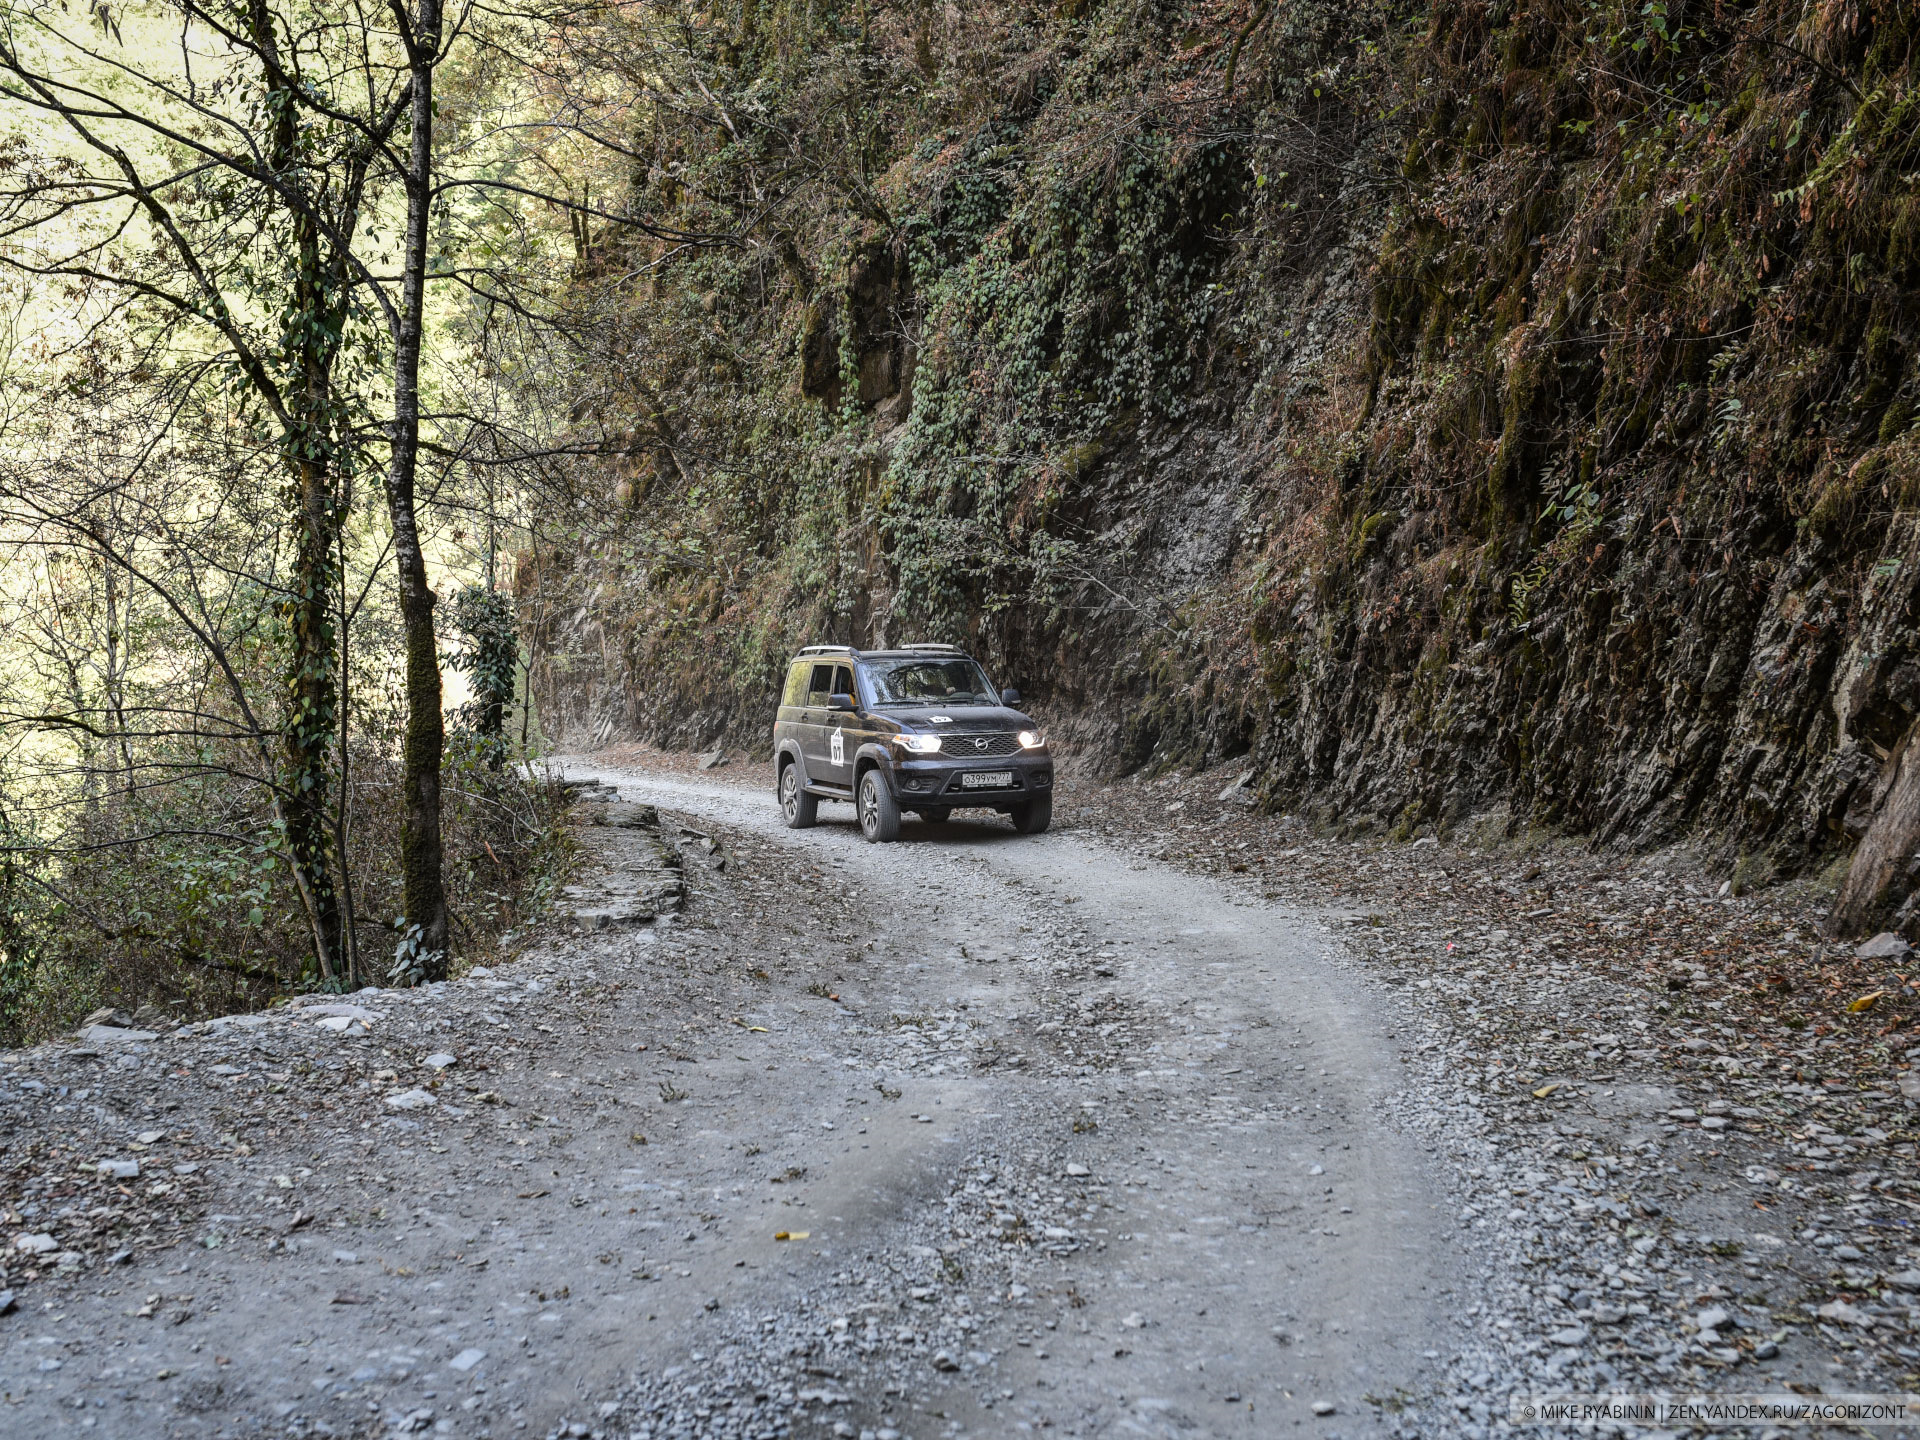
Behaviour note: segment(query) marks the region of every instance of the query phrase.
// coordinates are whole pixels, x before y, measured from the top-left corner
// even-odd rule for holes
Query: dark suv
[[[921,644],[869,652],[834,646],[809,646],[791,661],[773,732],[777,795],[790,828],[812,827],[821,799],[854,802],[862,831],[872,842],[897,839],[903,810],[934,823],[945,822],[956,807],[982,807],[1008,815],[1020,833],[1039,834],[1050,825],[1053,765],[1047,742],[1032,720],[1016,709],[1018,691],[995,691],[981,667],[955,646]]]

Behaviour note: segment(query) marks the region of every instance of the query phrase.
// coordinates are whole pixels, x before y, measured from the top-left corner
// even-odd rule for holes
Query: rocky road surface
[[[513,962],[419,991],[376,991],[151,1034],[109,1028],[0,1060],[0,1435],[917,1436],[1474,1436],[1509,1433],[1509,1396],[1539,1390],[1859,1391],[1917,1389],[1912,1009],[1906,957],[1832,956],[1810,936],[1818,894],[1722,895],[1685,853],[1618,861],[1571,848],[1314,839],[1296,820],[1253,815],[1231,773],[1082,790],[1045,837],[1017,837],[998,819],[910,826],[899,845],[867,846],[838,806],[814,832],[784,831],[758,770],[606,755],[566,769],[660,808],[657,822],[603,790],[582,805],[588,870]]]

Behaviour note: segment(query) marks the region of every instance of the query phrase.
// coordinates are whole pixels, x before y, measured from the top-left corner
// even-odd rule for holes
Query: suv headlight
[[[1020,732],[1018,736],[1019,743],[1023,748],[1030,749],[1041,748],[1045,746],[1046,742],[1045,736],[1038,732],[1029,730]]]
[[[938,753],[941,749],[941,736],[937,734],[918,735],[914,734],[902,734],[895,737],[906,751],[917,754],[929,754]]]

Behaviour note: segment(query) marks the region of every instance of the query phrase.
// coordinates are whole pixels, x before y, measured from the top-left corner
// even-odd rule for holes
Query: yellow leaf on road
[[[1856,999],[1849,1004],[1847,1008],[1850,1013],[1860,1013],[1872,1008],[1884,995],[1885,991],[1875,991]]]
[[[1561,1087],[1562,1082],[1554,1082],[1531,1091],[1535,1099],[1546,1099],[1556,1090]]]

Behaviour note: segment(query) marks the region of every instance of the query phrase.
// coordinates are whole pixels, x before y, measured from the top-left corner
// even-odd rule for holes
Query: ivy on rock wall
[[[610,230],[587,243],[574,289],[592,344],[568,376],[578,427],[620,454],[579,473],[577,505],[523,561],[520,584],[550,711],[590,733],[759,744],[781,662],[795,643],[965,640],[1107,767],[1205,765],[1251,751],[1269,804],[1305,806],[1328,823],[1409,834],[1488,810],[1647,845],[1704,825],[1755,873],[1849,849],[1883,817],[1920,703],[1915,617],[1915,118],[1912,10],[1894,4],[1520,3],[1185,5],[1088,1],[1054,8],[748,5],[626,40],[678,91],[648,119],[629,201],[663,230],[730,238],[698,246]],[[1897,918],[1910,882],[1891,859],[1846,904],[1848,924]]]
[[[1920,714],[1912,657],[1913,359],[1915,335],[1913,12],[1900,6],[1434,5],[1418,56],[1421,95],[1402,157],[1409,190],[1385,210],[1356,384],[1365,384],[1363,449],[1336,480],[1338,535],[1318,591],[1327,638],[1274,645],[1264,662],[1273,676],[1346,651],[1342,685],[1314,687],[1303,722],[1266,738],[1283,783],[1393,826],[1454,822],[1494,797],[1512,797],[1529,816],[1646,844],[1704,822],[1730,843],[1790,863],[1848,846],[1870,824],[1886,759]],[[1345,691],[1359,709],[1322,708]]]
[[[909,264],[929,278],[920,329],[929,342],[917,369],[913,409],[890,445],[881,525],[896,581],[892,610],[895,624],[967,631],[1038,603],[1056,623],[1084,590],[1080,554],[1099,528],[1082,475],[1148,415],[1164,425],[1184,417],[1205,359],[1223,245],[1220,237],[1242,170],[1229,146],[1143,129],[1107,165],[1029,175],[1022,202],[983,234],[957,234],[942,220],[981,193],[977,170],[999,146],[959,156],[907,226]],[[960,256],[943,267],[943,250]]]
[[[1235,502],[1211,506],[1204,556],[1163,574],[1161,530],[1186,526],[1185,480],[1147,476],[1129,458],[1151,451],[1173,473],[1191,467],[1181,440],[1222,407],[1208,380],[1237,239],[1253,209],[1290,189],[1284,166],[1254,160],[1273,140],[1246,130],[1223,100],[1221,60],[1252,10],[1148,5],[972,10],[753,6],[660,35],[626,36],[684,88],[649,120],[630,202],[663,231],[740,236],[737,245],[675,246],[612,228],[591,242],[575,285],[581,332],[592,338],[570,377],[579,432],[605,438],[622,458],[576,478],[575,506],[525,559],[520,589],[539,621],[534,673],[561,725],[603,735],[636,731],[695,744],[755,735],[768,717],[774,674],[795,642],[963,638],[1034,693],[1080,703],[1121,685],[1144,697],[1163,648],[1194,629],[1183,610],[1199,581],[1218,571]],[[1330,7],[1284,43],[1298,51],[1359,45]],[[1327,82],[1323,107],[1344,134],[1358,124],[1350,101]],[[1277,91],[1242,74],[1241,95]]]

